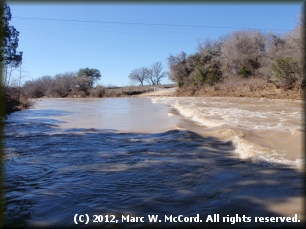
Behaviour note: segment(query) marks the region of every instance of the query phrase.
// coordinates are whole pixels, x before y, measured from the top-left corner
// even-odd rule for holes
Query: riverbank
[[[123,88],[108,89],[100,94],[90,94],[89,96],[83,95],[70,95],[64,98],[103,98],[126,97],[139,97],[164,96],[187,97],[241,97],[256,98],[279,99],[303,100],[303,90],[298,87],[295,87],[290,90],[283,89],[272,83],[259,83],[255,81],[240,81],[229,84],[217,84],[214,86],[205,85],[200,87],[192,86],[188,86],[165,88],[161,85],[158,87],[152,87],[146,86],[129,88],[131,87]],[[30,99],[23,96],[20,97],[20,100],[15,99],[11,96],[9,100],[7,97],[6,104],[6,113],[7,115],[13,112],[28,109],[34,105],[34,99]],[[51,97],[45,96],[42,98],[53,98]]]
[[[191,87],[182,87],[177,90],[175,96],[180,96],[211,97],[211,96],[216,97],[243,97],[256,98],[279,99],[288,99],[301,100],[303,96],[302,95],[302,91],[297,88],[294,88],[290,90],[286,90],[282,88],[277,87],[274,83],[267,83],[262,85],[250,84],[240,84],[233,86],[234,85],[229,86],[220,84],[215,86],[203,86],[198,88],[190,86]]]
[[[268,83],[264,85],[242,85],[230,86],[223,85],[209,86],[195,87],[193,86],[176,88],[172,89],[165,89],[153,92],[143,93],[137,96],[141,97],[152,96],[164,96],[187,97],[239,97],[258,98],[277,99],[281,99],[302,100],[303,98],[302,90],[295,88],[291,90],[287,90],[279,88],[275,85],[271,83]]]
[[[14,112],[28,109],[32,107],[35,103],[36,102],[32,99],[26,98],[21,96],[20,98],[17,98],[8,94],[6,95],[5,104],[5,115],[9,115]]]

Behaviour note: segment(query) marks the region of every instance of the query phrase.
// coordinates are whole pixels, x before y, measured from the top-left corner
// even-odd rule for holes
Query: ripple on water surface
[[[229,214],[243,214],[251,216],[289,216],[301,213],[301,201],[291,201],[302,197],[301,175],[297,170],[280,166],[276,163],[262,163],[238,159],[232,155],[235,148],[232,142],[203,136],[187,130],[175,130],[155,131],[159,129],[153,126],[150,132],[116,130],[116,128],[99,128],[102,124],[93,127],[85,128],[79,119],[80,124],[72,127],[68,117],[78,112],[76,108],[66,109],[63,115],[47,114],[46,108],[52,103],[55,109],[54,101],[46,100],[46,104],[41,104],[35,109],[44,110],[35,118],[27,113],[32,111],[17,112],[15,117],[25,121],[18,121],[10,117],[6,126],[6,167],[6,207],[7,227],[15,226],[40,227],[68,227],[74,225],[73,218],[75,214],[103,215],[112,214],[120,221],[122,215],[144,216],[147,223],[147,214],[159,215],[163,220],[165,215],[175,215],[194,216],[198,213],[204,222],[207,215],[216,213],[225,216]],[[169,120],[169,108],[163,105],[151,109],[148,105],[155,106],[148,100],[143,100],[137,109],[137,102],[123,101],[138,110],[144,110],[145,106],[152,111],[159,112]],[[281,211],[270,207],[286,201],[286,205]],[[121,110],[114,105],[113,114]],[[90,114],[93,110],[88,105],[87,109]],[[128,224],[124,227],[134,227],[134,224]],[[86,117],[84,112],[78,117]],[[187,227],[184,223],[177,226]],[[96,109],[102,106],[95,104]],[[102,111],[99,115],[107,115]],[[126,112],[126,116],[134,114]],[[71,121],[76,123],[76,119]],[[93,120],[98,120],[96,116]]]

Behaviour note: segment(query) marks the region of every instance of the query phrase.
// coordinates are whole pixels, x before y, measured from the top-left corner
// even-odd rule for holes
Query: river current
[[[120,227],[129,228],[142,227],[225,227],[286,226],[286,223],[264,222],[255,222],[255,217],[294,217],[296,213],[299,220],[303,222],[303,176],[304,156],[302,152],[303,123],[302,114],[303,101],[238,98],[194,98],[157,97],[153,98],[61,99],[39,99],[33,109],[12,113],[6,122],[5,131],[5,187],[6,223],[4,229],[14,226],[31,228],[46,227]],[[181,215],[187,219],[198,216],[201,222],[165,222],[171,215],[175,217]],[[223,222],[221,217],[243,217],[250,217],[251,222]],[[88,224],[79,221],[75,225],[76,214],[90,217]],[[143,217],[144,222],[125,222],[127,217]],[[207,221],[207,217],[214,214],[220,214],[220,222]],[[150,223],[147,215],[157,215],[162,222]],[[290,226],[302,226],[297,222],[290,222]],[[96,214],[99,218],[98,222],[93,222]],[[116,222],[106,222],[108,217]]]

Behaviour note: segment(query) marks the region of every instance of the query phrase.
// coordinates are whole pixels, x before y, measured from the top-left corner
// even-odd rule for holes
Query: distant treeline
[[[198,44],[197,52],[189,55],[183,52],[176,55],[171,55],[167,58],[169,66],[169,72],[165,72],[160,62],[156,62],[150,67],[144,67],[135,69],[130,73],[129,78],[132,82],[138,82],[141,86],[145,82],[151,85],[159,85],[162,79],[168,75],[169,79],[177,83],[179,87],[177,95],[222,96],[269,96],[269,90],[272,98],[287,98],[282,96],[284,89],[290,98],[299,98],[306,84],[304,76],[305,70],[305,62],[302,57],[305,52],[305,36],[303,36],[302,29],[305,33],[305,21],[301,16],[301,22],[291,31],[281,35],[270,32],[263,32],[259,30],[241,30],[230,33],[215,40],[208,40]],[[12,26],[8,24],[12,17],[9,6],[5,2],[1,2],[0,7],[2,14],[0,29],[2,40],[1,46],[4,51],[0,57],[0,61],[5,69],[4,80],[4,86],[0,85],[0,91],[4,93],[7,114],[17,110],[29,108],[34,102],[29,98],[52,97],[101,97],[130,95],[143,92],[139,89],[135,90],[130,88],[126,90],[122,88],[106,88],[102,86],[94,86],[97,81],[101,77],[100,70],[85,68],[75,72],[69,72],[52,76],[43,76],[37,79],[26,81],[22,87],[21,82],[23,77],[22,70],[22,60],[23,52],[17,51],[19,38],[19,32]],[[18,77],[13,78],[13,71],[18,71]]]
[[[43,76],[37,79],[33,80],[26,81],[22,87],[22,91],[24,95],[31,98],[50,97],[85,97],[89,96],[94,97],[103,97],[105,94],[105,88],[101,86],[94,87],[94,83],[101,78],[100,70],[96,69],[83,68],[76,72],[69,72],[62,74],[58,74],[53,77],[51,76]]]
[[[169,69],[170,67],[169,77],[172,81],[177,82],[180,87],[190,86],[197,87],[204,85],[212,85],[242,80],[253,78],[257,78],[262,80],[262,82],[272,82],[279,87],[287,90],[302,86],[306,83],[302,79],[302,60],[301,56],[303,51],[302,47],[306,47],[302,43],[301,35],[302,23],[293,30],[282,35],[278,35],[273,33],[267,33],[257,30],[242,30],[233,32],[221,37],[216,40],[208,40],[198,45],[197,52],[188,56],[183,51],[175,56],[171,55],[168,59]]]
[[[304,86],[303,71],[301,58],[303,46],[301,36],[302,25],[299,25],[293,30],[282,35],[278,35],[273,33],[267,33],[257,30],[241,30],[230,33],[215,40],[207,40],[203,43],[199,43],[197,52],[188,56],[184,51],[175,56],[170,55],[168,61],[170,73],[162,72],[162,67],[160,62],[153,64],[151,68],[141,68],[133,70],[129,77],[133,81],[139,82],[142,86],[144,81],[154,85],[160,84],[160,79],[167,75],[173,82],[177,82],[180,88],[193,88],[192,90],[200,89],[205,85],[213,86],[228,85],[225,87],[235,90],[236,85],[247,84],[251,93],[255,88],[265,89],[265,83],[272,83],[278,88],[289,90],[300,89]],[[93,87],[94,83],[101,77],[99,70],[86,68],[81,69],[77,72],[69,72],[62,74],[58,74],[53,77],[49,76],[44,76],[37,79],[25,82],[21,92],[27,97],[34,98],[45,97],[94,97],[117,96],[125,95],[123,90],[117,90],[114,95],[107,94],[106,88],[102,86]]]

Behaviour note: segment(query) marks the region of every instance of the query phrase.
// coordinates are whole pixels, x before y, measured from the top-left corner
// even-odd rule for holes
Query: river
[[[296,213],[299,220],[304,221],[303,212],[303,174],[304,158],[302,152],[303,121],[302,114],[303,101],[238,98],[194,98],[157,97],[151,98],[62,99],[39,99],[33,109],[12,113],[6,122],[5,131],[5,173],[6,229],[14,226],[31,228],[44,227],[74,227],[76,219],[79,226],[126,228],[143,227],[207,227],[231,226],[235,227],[286,226],[286,223],[255,222],[255,217],[294,217]],[[165,222],[171,215],[174,217],[182,215],[179,219],[189,219],[198,215],[202,222]],[[225,217],[243,217],[250,217],[251,222],[227,221]],[[149,223],[148,215],[158,215],[161,222]],[[211,222],[207,217],[219,213],[221,222]],[[127,223],[126,216],[145,222]],[[89,224],[83,224],[81,215],[89,216]],[[290,226],[301,226],[298,222],[290,222]],[[106,223],[108,217],[116,222]]]

